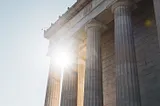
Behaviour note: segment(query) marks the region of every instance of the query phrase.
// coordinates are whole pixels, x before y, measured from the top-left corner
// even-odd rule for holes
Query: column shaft
[[[60,82],[59,78],[56,77],[58,76],[55,76],[54,72],[51,68],[48,76],[48,80],[46,93],[45,102],[45,106],[59,106],[59,102],[60,90]]]
[[[61,105],[59,106],[77,106],[77,92],[78,82],[77,67],[78,57],[77,52],[78,50],[79,40],[75,38],[70,38],[72,39],[68,40],[70,42],[69,45],[70,50],[71,54],[69,58],[71,58],[71,63],[69,64],[68,65],[64,70],[63,75],[62,87],[61,98]]]
[[[64,71],[63,76],[62,90],[61,97],[61,106],[77,106],[77,72],[73,71]]]
[[[160,47],[160,0],[153,0],[154,6],[155,15],[157,28],[158,35],[159,45]]]
[[[48,77],[48,80],[46,93],[45,102],[45,106],[52,106],[50,105],[51,103],[51,96],[50,95],[52,91],[50,90],[52,89],[51,86],[52,82],[51,84],[51,79],[52,78]]]
[[[100,31],[101,25],[94,20],[94,21],[90,23],[86,26],[87,38],[87,56],[86,65],[85,78],[84,95],[84,106],[103,106],[103,99],[102,82],[102,78],[101,61],[101,54],[100,43],[101,33]]]
[[[116,63],[116,88],[117,91],[116,96],[116,102],[117,106],[139,106],[141,105],[140,100],[139,83],[138,80],[138,75],[136,61],[136,56],[135,52],[134,41],[131,16],[131,12],[130,8],[131,6],[130,2],[119,2],[113,6],[115,26],[115,45]]]

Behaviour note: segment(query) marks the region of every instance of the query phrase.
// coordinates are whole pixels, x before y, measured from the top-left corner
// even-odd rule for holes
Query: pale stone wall
[[[86,62],[85,58],[86,52],[86,48],[85,48],[79,52],[78,55],[78,92],[77,97],[78,95],[77,100],[77,106],[83,106],[84,96],[84,85],[85,71],[85,60]]]
[[[78,93],[77,102],[77,106],[83,106],[84,94],[84,84],[85,70],[85,62],[83,62],[80,60],[79,59],[78,73]]]
[[[102,63],[103,79],[103,95],[104,101],[103,99],[104,106],[115,106],[116,102],[115,101],[116,97],[115,80],[115,61],[114,56],[115,58],[114,49],[114,37],[113,30],[110,30],[108,31],[102,35],[101,41],[102,45],[101,47],[102,53]]]
[[[134,26],[134,30],[135,42],[137,58],[137,62],[139,74],[140,87],[141,93],[142,106],[160,106],[160,57],[159,52],[160,54],[160,49],[158,45],[158,36],[157,32],[156,27],[154,12],[152,5],[152,0],[146,0],[140,4],[143,4],[139,6],[141,7],[141,9],[133,14]]]

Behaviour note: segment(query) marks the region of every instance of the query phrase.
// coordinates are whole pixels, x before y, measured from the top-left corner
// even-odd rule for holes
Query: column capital
[[[87,23],[85,27],[85,31],[87,31],[87,29],[95,27],[96,28],[100,28],[98,29],[103,30],[107,29],[107,26],[100,22],[94,19],[91,20]]]
[[[112,9],[111,7],[113,14],[114,12],[114,11],[117,7],[122,6],[126,6],[130,8],[132,7],[133,3],[131,0],[126,0],[128,1],[125,0],[121,0],[123,1],[119,1],[112,5]]]

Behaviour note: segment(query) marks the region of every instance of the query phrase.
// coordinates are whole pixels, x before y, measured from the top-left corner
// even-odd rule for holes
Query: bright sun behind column
[[[60,68],[64,67],[62,68],[66,67],[65,68],[70,66],[71,65],[73,60],[72,57],[71,52],[67,49],[64,48],[64,47],[60,47],[56,49],[55,48],[54,55],[52,57],[53,62],[52,60],[53,64],[54,64],[58,67],[62,67]]]

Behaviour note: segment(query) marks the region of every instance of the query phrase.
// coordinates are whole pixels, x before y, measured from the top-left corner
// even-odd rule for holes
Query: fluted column
[[[63,82],[62,86],[61,101],[61,105],[59,106],[77,106],[77,72],[75,71],[65,70],[63,74]]]
[[[95,20],[92,20],[89,24],[88,23],[86,27],[87,39],[87,48],[86,65],[85,78],[84,95],[84,106],[103,106],[103,99],[102,82],[102,77],[101,60],[101,51],[100,46],[101,30],[103,26],[103,25]]]
[[[61,97],[61,105],[59,106],[77,106],[77,95],[78,79],[77,68],[77,64],[78,60],[77,59],[78,53],[77,53],[79,42],[76,38],[72,38],[72,41],[70,37],[70,39],[68,39],[69,43],[68,49],[69,47],[70,49],[71,54],[69,58],[71,59],[71,63],[69,64],[68,65],[65,69],[64,67],[63,74],[62,88]]]
[[[155,15],[157,28],[158,35],[159,45],[160,47],[160,0],[153,0],[154,6]]]
[[[46,92],[45,102],[44,106],[59,106],[59,100],[60,98],[59,99],[60,95],[60,76],[57,74],[60,74],[55,72],[56,70],[56,68],[55,70],[51,64],[48,77],[47,89]]]
[[[116,102],[117,106],[141,106],[140,99],[140,93],[139,88],[138,75],[136,61],[136,57],[134,43],[133,31],[132,26],[131,11],[130,7],[131,8],[132,3],[128,1],[124,1],[124,0],[115,4],[114,4],[112,9],[114,14],[115,32],[115,46],[116,64],[116,93]]]
[[[52,83],[50,76],[50,73],[49,75],[47,85],[46,95],[45,100],[45,105],[43,106],[51,106],[51,101],[52,99],[50,93],[51,95],[52,89],[51,87]]]

